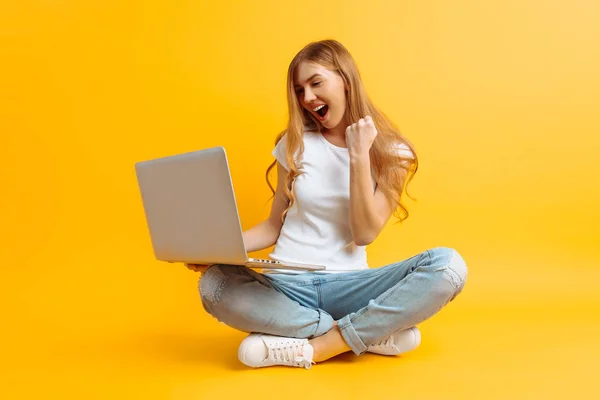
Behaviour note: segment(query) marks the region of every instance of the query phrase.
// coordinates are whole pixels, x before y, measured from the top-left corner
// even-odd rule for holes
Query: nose
[[[316,99],[316,97],[313,92],[309,89],[305,89],[304,94],[304,101],[307,105]]]

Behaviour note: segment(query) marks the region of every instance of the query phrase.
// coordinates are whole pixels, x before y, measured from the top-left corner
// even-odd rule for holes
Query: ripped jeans
[[[325,274],[310,272],[293,275],[275,274],[262,274],[241,266],[216,264],[207,269],[199,281],[199,288],[203,306],[208,313],[229,326],[244,332],[257,332],[280,336],[310,339],[327,333],[336,321],[344,339],[355,354],[360,355],[366,352],[368,346],[384,339],[396,331],[407,329],[431,317],[452,300],[462,291],[467,277],[467,267],[459,253],[452,248],[436,247],[400,262],[378,268],[349,272]]]

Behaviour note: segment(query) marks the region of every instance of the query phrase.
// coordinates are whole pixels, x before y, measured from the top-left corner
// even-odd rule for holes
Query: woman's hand
[[[372,145],[378,133],[373,121],[369,115],[364,118],[361,118],[358,122],[351,125],[346,128],[346,142],[351,159],[352,158],[367,156]]]
[[[195,272],[199,272],[202,274],[211,266],[209,265],[193,264],[185,263],[185,266],[189,269]]]

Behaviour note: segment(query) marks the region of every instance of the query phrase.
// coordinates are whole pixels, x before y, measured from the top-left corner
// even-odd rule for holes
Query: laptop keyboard
[[[250,258],[249,261],[254,262],[266,263],[275,264],[282,264],[278,261],[274,260],[264,259]]]

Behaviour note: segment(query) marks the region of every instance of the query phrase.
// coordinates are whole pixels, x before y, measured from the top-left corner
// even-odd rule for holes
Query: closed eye
[[[312,86],[315,87],[321,86],[322,82],[320,81],[315,81],[317,82],[313,82]],[[296,94],[301,94],[304,90],[302,88],[298,88],[296,91]]]

